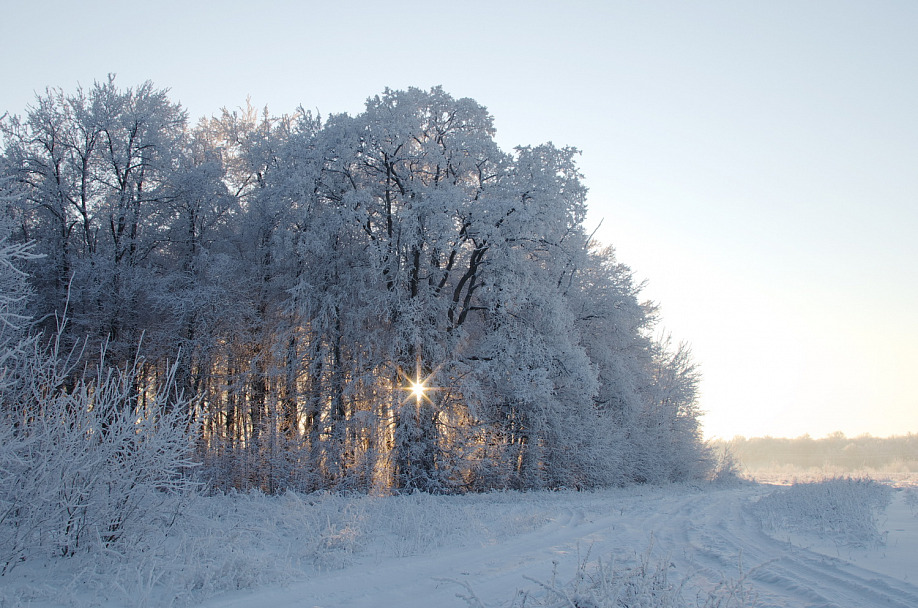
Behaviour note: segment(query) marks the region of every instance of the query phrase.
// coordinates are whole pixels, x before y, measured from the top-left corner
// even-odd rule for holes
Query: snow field
[[[92,554],[79,554],[70,559],[51,558],[24,562],[0,581],[0,605],[81,605],[74,597],[113,606],[192,605],[217,594],[307,578],[318,572],[337,571],[351,566],[360,559],[373,561],[417,555],[450,547],[454,549],[487,537],[492,542],[538,528],[547,520],[535,502],[514,500],[515,494],[492,494],[485,501],[473,496],[435,496],[423,494],[387,497],[329,494],[267,496],[256,492],[196,498],[184,508],[182,521],[114,551]]]
[[[918,607],[918,589],[909,573],[918,573],[918,521],[914,489],[895,489],[865,480],[830,480],[823,483],[780,487],[746,483],[729,486],[638,486],[590,492],[506,492],[459,496],[406,495],[387,497],[330,494],[266,496],[254,492],[194,498],[174,525],[113,552],[78,554],[68,558],[29,559],[0,579],[0,607],[36,606],[202,606],[220,608],[256,606],[524,608],[693,607],[714,608],[836,606],[840,608],[881,606]],[[864,543],[864,517],[872,518],[881,542]]]

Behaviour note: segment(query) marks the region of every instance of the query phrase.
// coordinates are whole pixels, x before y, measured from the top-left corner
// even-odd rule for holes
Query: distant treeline
[[[784,467],[815,468],[832,468],[850,471],[867,470],[878,470],[904,472],[918,472],[918,435],[912,434],[883,438],[866,435],[852,438],[838,432],[817,440],[807,435],[796,438],[757,437],[753,438],[737,437],[728,441],[720,441],[718,447],[727,449],[742,468],[751,471],[773,470]]]

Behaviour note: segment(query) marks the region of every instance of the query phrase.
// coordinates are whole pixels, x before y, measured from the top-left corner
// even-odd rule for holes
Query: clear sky
[[[33,2],[13,0],[0,9],[0,112],[20,113],[48,85],[70,91],[114,73],[123,88],[149,79],[170,92],[196,118],[245,104],[246,97],[280,115],[301,105],[324,113],[359,112],[365,99],[385,89],[441,85],[455,97],[472,97],[493,112],[501,147],[545,142],[578,147],[590,197],[590,228],[602,222],[598,234],[646,284],[645,295],[661,304],[665,329],[691,345],[704,375],[702,401],[706,436],[760,435],[901,434],[918,431],[918,1],[617,2],[543,1],[368,2],[332,1]]]

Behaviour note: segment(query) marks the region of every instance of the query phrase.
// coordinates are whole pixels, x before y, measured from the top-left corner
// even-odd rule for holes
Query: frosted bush
[[[124,370],[105,366],[104,351],[96,371],[74,379],[68,359],[55,344],[47,349],[38,348],[23,361],[19,379],[5,388],[0,423],[0,575],[25,559],[39,555],[70,555],[86,550],[120,551],[141,541],[150,530],[173,524],[186,496],[198,486],[188,475],[193,464],[188,432],[191,427],[186,403],[172,396],[171,375],[140,407],[137,396],[140,361]]]
[[[878,515],[890,504],[892,489],[888,486],[869,479],[846,478],[832,478],[817,482],[796,483],[789,487],[776,490],[762,498],[752,506],[766,530],[816,534],[839,545],[860,547],[881,545],[885,543],[885,535],[878,529]]]
[[[707,447],[711,455],[711,471],[709,476],[710,480],[716,484],[723,485],[737,484],[740,480],[742,466],[728,445],[723,445],[720,449],[716,449],[709,444]]]

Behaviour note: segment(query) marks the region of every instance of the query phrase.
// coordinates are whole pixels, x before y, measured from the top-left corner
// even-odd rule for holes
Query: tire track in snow
[[[553,496],[545,501],[544,512],[550,514],[544,526],[500,541],[483,539],[480,546],[439,549],[426,555],[378,560],[365,556],[344,570],[318,573],[308,580],[279,588],[240,593],[209,604],[212,608],[237,608],[263,605],[331,608],[341,606],[418,608],[468,606],[456,593],[467,593],[459,583],[467,583],[486,605],[497,606],[509,601],[517,590],[535,587],[528,577],[547,582],[556,567],[560,581],[569,580],[586,554],[593,560],[628,562],[648,550],[650,544],[655,558],[670,560],[676,571],[672,580],[688,577],[684,596],[691,603],[696,593],[703,597],[724,579],[739,578],[741,561],[746,583],[755,589],[762,608],[918,608],[918,587],[775,539],[764,533],[746,505],[769,490],[759,485],[721,490],[695,490],[686,487],[642,489]]]
[[[660,514],[652,515],[647,523],[660,527],[656,537],[663,543],[679,550],[674,559],[682,571],[693,572],[694,585],[712,588],[725,573],[738,579],[741,563],[747,581],[758,595],[758,605],[764,608],[776,607],[864,608],[877,607],[914,608],[918,605],[918,588],[897,579],[857,567],[845,561],[815,553],[768,536],[747,509],[749,502],[764,492],[760,487],[744,491],[733,491],[687,498],[676,513],[668,515],[669,521],[663,521]]]
[[[398,558],[389,558],[376,562],[367,558],[343,570],[316,574],[311,580],[293,584],[283,589],[264,589],[241,593],[207,603],[213,608],[238,608],[256,606],[330,608],[334,607],[371,608],[389,607],[416,608],[467,606],[456,594],[464,591],[460,581],[468,582],[483,598],[510,599],[517,588],[530,586],[525,577],[550,578],[554,561],[571,561],[570,551],[576,553],[576,540],[584,531],[579,530],[585,519],[583,509],[562,504],[546,524],[535,530],[512,537],[499,543],[485,539],[486,544],[473,547],[447,549],[424,555]],[[601,527],[605,524],[593,524],[590,529]]]

